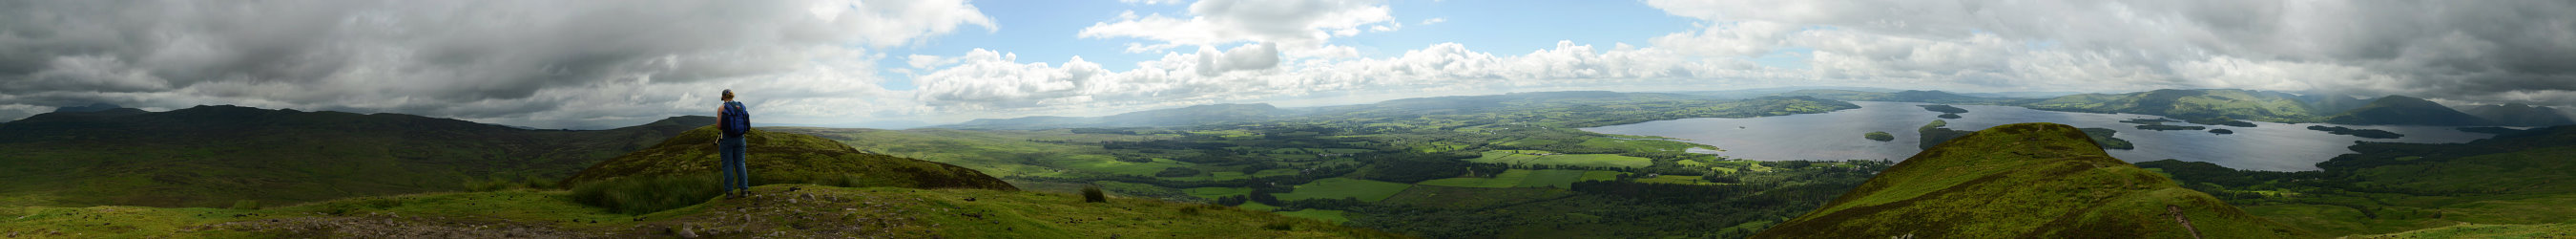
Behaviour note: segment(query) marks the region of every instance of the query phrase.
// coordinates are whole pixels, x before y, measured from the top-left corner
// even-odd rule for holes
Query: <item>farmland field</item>
[[[1307,184],[1296,186],[1297,190],[1291,193],[1273,195],[1282,200],[1356,198],[1363,201],[1374,202],[1379,201],[1398,193],[1414,185],[1370,180],[1342,178],[1329,178],[1317,180]]]
[[[1467,160],[1471,162],[1484,163],[1501,163],[1519,165],[1553,165],[1603,167],[1645,167],[1654,164],[1651,159],[1610,154],[1558,154],[1546,151],[1526,150],[1495,150],[1483,152],[1482,157]]]

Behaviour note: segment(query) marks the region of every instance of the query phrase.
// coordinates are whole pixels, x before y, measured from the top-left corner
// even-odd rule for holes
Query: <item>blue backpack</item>
[[[748,114],[743,105],[738,102],[727,102],[724,106],[724,111],[720,116],[720,123],[719,127],[725,138],[740,138],[751,128],[748,118]]]

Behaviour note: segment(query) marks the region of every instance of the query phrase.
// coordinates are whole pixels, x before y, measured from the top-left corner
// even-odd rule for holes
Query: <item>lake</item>
[[[2134,142],[2135,150],[2107,150],[2112,156],[2133,162],[2167,159],[2208,162],[2236,169],[2276,171],[2298,171],[2317,170],[2314,164],[2352,151],[2346,148],[2359,142],[2461,143],[2494,135],[2458,131],[2449,126],[2415,126],[2314,124],[2292,124],[2254,122],[2258,127],[2236,127],[2172,122],[2167,125],[2185,125],[2232,130],[2235,134],[2221,135],[2199,130],[2155,131],[2138,129],[2120,120],[2164,117],[2149,115],[2044,111],[2011,106],[1953,105],[1971,111],[1959,119],[1946,119],[1949,129],[1976,130],[2006,124],[2034,122],[2060,123],[2081,128],[2109,128],[2119,131],[2115,137]],[[1917,107],[1928,103],[1855,101],[1861,108],[1826,113],[1747,118],[1699,118],[1657,121],[1582,129],[1596,133],[1669,137],[1718,147],[1719,151],[1693,150],[1733,158],[1755,160],[1823,160],[1876,159],[1902,160],[1919,152],[1917,128],[1937,118],[1938,113]],[[2311,125],[2322,125],[2384,130],[2406,135],[2398,139],[2371,139],[2304,129]],[[1895,135],[1897,140],[1884,142],[1865,139],[1861,135],[1878,130]]]

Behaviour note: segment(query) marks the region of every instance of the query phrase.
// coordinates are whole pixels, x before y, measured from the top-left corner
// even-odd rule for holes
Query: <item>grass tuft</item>
[[[578,203],[605,208],[615,212],[629,214],[643,214],[684,207],[699,204],[722,193],[720,177],[713,173],[680,176],[648,176],[623,178],[579,185],[572,188],[572,196]]]
[[[1081,194],[1083,197],[1085,202],[1106,202],[1105,196],[1101,189],[1097,186],[1086,186],[1081,190]]]

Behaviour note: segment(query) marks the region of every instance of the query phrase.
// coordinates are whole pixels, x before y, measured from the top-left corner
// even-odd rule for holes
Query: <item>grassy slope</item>
[[[861,152],[835,141],[809,135],[774,132],[756,129],[747,135],[746,164],[755,177],[782,176],[849,176],[863,185],[922,188],[975,188],[1013,190],[1009,184],[971,169],[940,163]],[[718,131],[712,126],[705,126],[681,134],[652,147],[604,161],[564,180],[563,186],[641,176],[676,176],[702,174],[715,171],[719,165],[714,142],[718,137]]]
[[[2491,121],[2454,110],[2434,102],[2416,98],[2401,96],[2389,96],[2378,99],[2363,107],[2344,112],[2327,118],[2324,122],[2343,124],[2363,124],[2367,125],[2384,124],[2427,125],[2492,125]]]
[[[322,200],[353,196],[384,195],[465,189],[466,181],[496,178],[515,181],[533,179],[549,181],[610,157],[647,146],[689,128],[714,123],[713,117],[678,117],[635,127],[586,131],[524,130],[457,120],[394,114],[363,114],[262,109],[225,106],[206,106],[163,112],[141,111],[43,114],[0,127],[0,153],[0,176],[0,206],[36,205],[59,206],[116,205],[225,207],[239,200],[256,200],[272,204]]]
[[[2462,223],[2457,225],[2387,234],[2362,236],[2364,238],[2564,238],[2576,236],[2576,223],[2517,225],[2477,224]]]
[[[2465,144],[2365,143],[2351,147],[2359,154],[2346,154],[2318,165],[2324,171],[2290,173],[2237,171],[2204,163],[2164,161],[2142,162],[2176,174],[2177,179],[2205,186],[2204,191],[2269,194],[2274,196],[2230,199],[2253,214],[2327,235],[2343,235],[2389,233],[2461,224],[2531,224],[2576,222],[2576,201],[2576,184],[2565,183],[2576,179],[2576,161],[2565,160],[2576,153],[2576,127],[2555,127],[2479,140]]]
[[[2167,207],[2179,207],[2201,234],[2218,238],[2297,236],[2302,232],[2251,216],[2208,195],[2175,186],[2173,181],[2106,155],[2077,129],[2059,124],[2029,123],[2000,126],[1972,133],[1907,159],[1825,206],[1766,230],[1759,237],[1867,238],[1912,235],[1932,237],[1987,238],[2012,237],[2111,238],[2140,237],[2179,238],[2192,236],[2167,213]]]
[[[622,238],[674,236],[675,228],[686,227],[699,235],[808,237],[880,236],[901,238],[944,237],[986,238],[1225,237],[1346,238],[1393,238],[1389,234],[1335,226],[1331,223],[1239,209],[1141,199],[1112,198],[1108,203],[1085,203],[1073,195],[1031,192],[964,189],[846,188],[805,185],[767,185],[754,188],[757,198],[713,200],[703,205],[644,215],[617,214],[571,202],[566,192],[521,190],[474,193],[440,193],[354,198],[259,210],[136,207],[130,206],[0,208],[0,231],[45,237],[80,238],[115,237],[370,237],[393,236],[426,237],[591,237]]]

